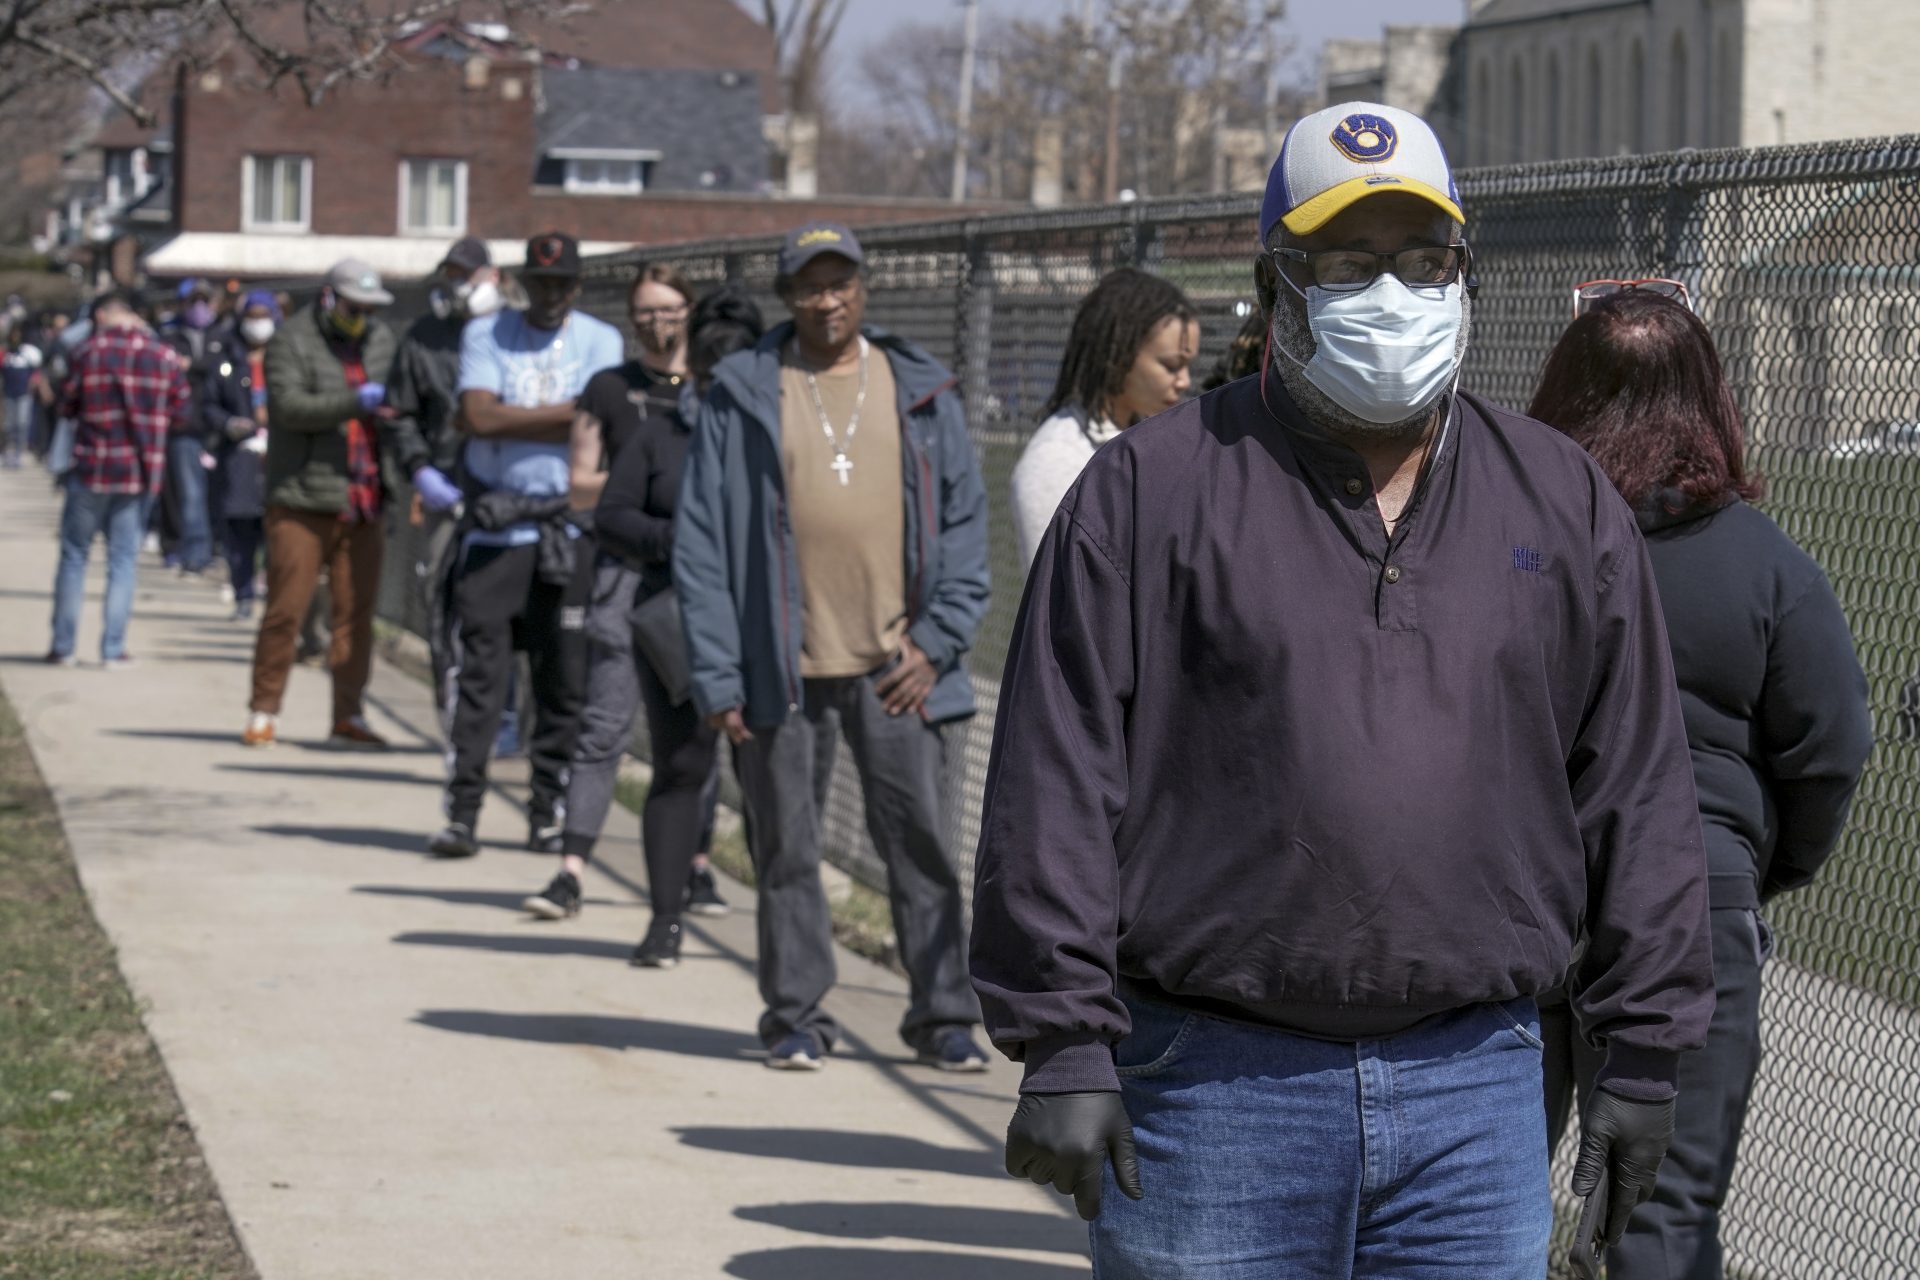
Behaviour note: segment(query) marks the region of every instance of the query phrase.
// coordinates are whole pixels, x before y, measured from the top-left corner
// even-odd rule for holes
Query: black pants
[[[537,823],[552,819],[563,810],[567,775],[582,704],[585,664],[584,604],[590,585],[591,551],[584,548],[580,559],[590,570],[564,586],[539,580],[537,546],[505,547],[475,545],[462,556],[453,589],[458,641],[449,742],[452,761],[446,808],[450,820],[470,824],[476,821],[486,789],[487,768],[503,714],[516,647],[528,652],[535,725],[528,743],[532,793],[530,811]]]
[[[258,560],[264,541],[264,522],[260,516],[225,517],[223,547],[229,569],[230,580],[236,603],[251,602],[255,597],[255,585],[259,573]]]
[[[1674,1139],[1659,1173],[1654,1197],[1634,1212],[1625,1236],[1607,1255],[1608,1280],[1722,1280],[1724,1268],[1719,1224],[1760,1057],[1759,1014],[1762,966],[1772,939],[1756,912],[1723,908],[1710,912],[1717,1002],[1704,1049],[1680,1057]],[[1576,1087],[1583,1098],[1591,1089],[1603,1055],[1581,1040],[1562,992],[1541,1000],[1549,1144],[1556,1144],[1573,1104]]]
[[[709,782],[714,778],[717,735],[690,701],[669,705],[667,691],[636,645],[632,655],[647,721],[653,775],[642,815],[642,837],[653,909],[657,916],[678,917],[695,854],[704,850],[711,831],[713,807],[708,799]]]

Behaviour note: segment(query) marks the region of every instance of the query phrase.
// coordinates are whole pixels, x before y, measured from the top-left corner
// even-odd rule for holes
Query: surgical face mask
[[[275,321],[269,317],[244,318],[240,326],[243,338],[252,346],[263,346],[270,341],[276,330]]]
[[[502,300],[498,286],[492,280],[464,281],[453,290],[454,303],[458,310],[472,318],[484,317],[500,309]]]
[[[1307,380],[1336,404],[1363,421],[1381,425],[1404,422],[1440,396],[1457,374],[1463,291],[1461,281],[1442,287],[1412,288],[1384,271],[1368,288],[1354,291],[1331,291],[1315,285],[1301,292],[1307,304],[1309,327],[1316,344],[1313,357],[1303,363],[1283,349],[1282,353],[1303,367]]]

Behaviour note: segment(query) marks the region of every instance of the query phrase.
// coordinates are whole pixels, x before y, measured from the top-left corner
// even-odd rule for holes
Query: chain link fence
[[[1730,1275],[1778,1280],[1902,1280],[1920,1273],[1920,760],[1920,232],[1920,136],[1751,151],[1694,152],[1471,171],[1459,178],[1480,278],[1465,385],[1509,406],[1526,405],[1547,352],[1570,316],[1571,285],[1586,278],[1670,275],[1684,280],[1721,347],[1770,490],[1764,508],[1826,568],[1850,617],[1870,685],[1880,739],[1846,839],[1821,881],[1772,910],[1780,940],[1763,1010],[1767,1051],[1725,1220]],[[870,319],[924,344],[958,374],[992,505],[993,605],[969,660],[982,712],[949,732],[951,836],[969,879],[1001,669],[1024,578],[1009,511],[1008,477],[1053,382],[1075,307],[1101,274],[1120,264],[1147,267],[1181,284],[1202,312],[1200,372],[1210,367],[1250,312],[1257,199],[1238,196],[1032,213],[876,230],[862,237],[870,260]],[[771,320],[784,314],[771,291],[776,239],[677,246],[590,262],[585,307],[621,324],[628,285],[640,261],[673,261],[698,288],[730,279],[752,288]],[[864,834],[857,780],[841,758],[826,819],[830,857],[876,886],[884,877]],[[1555,1170],[1563,1209],[1568,1151],[1564,1144]]]

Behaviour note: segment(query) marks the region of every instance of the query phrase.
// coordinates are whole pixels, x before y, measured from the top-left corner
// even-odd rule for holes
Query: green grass
[[[1877,742],[1855,802],[1846,835],[1814,887],[1786,898],[1773,910],[1784,956],[1809,968],[1911,1005],[1920,1004],[1920,891],[1920,745],[1900,740],[1898,712],[1902,688],[1920,674],[1920,614],[1916,614],[1916,568],[1920,561],[1920,455],[1887,454],[1838,457],[1818,452],[1758,449],[1754,461],[1768,481],[1763,509],[1824,567],[1847,615],[1868,684]]]
[[[253,1277],[158,1054],[142,1026],[136,1005],[82,893],[53,803],[35,767],[13,709],[0,698],[0,1276],[22,1280],[223,1280]]]

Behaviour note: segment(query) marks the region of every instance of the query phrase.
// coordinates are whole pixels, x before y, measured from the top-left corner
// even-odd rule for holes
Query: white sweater
[[[1084,427],[1072,413],[1064,410],[1047,419],[1030,438],[1012,474],[1010,483],[1013,517],[1024,563],[1030,564],[1061,502],[1097,448],[1119,435],[1119,429],[1108,419],[1095,420]]]

